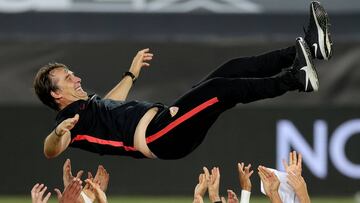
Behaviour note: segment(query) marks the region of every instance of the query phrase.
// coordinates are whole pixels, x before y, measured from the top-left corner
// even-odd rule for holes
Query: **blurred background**
[[[303,153],[303,170],[311,196],[316,197],[332,196],[353,197],[360,187],[360,0],[326,0],[320,1],[329,13],[334,46],[333,58],[329,61],[316,61],[320,82],[320,92],[307,94],[292,92],[278,98],[238,106],[222,115],[209,132],[203,144],[184,159],[171,161],[153,160],[138,160],[125,157],[101,156],[73,148],[55,159],[47,161],[42,152],[44,138],[52,129],[56,113],[41,104],[33,93],[32,82],[34,75],[41,66],[50,62],[60,62],[68,65],[82,79],[83,89],[103,96],[121,79],[122,73],[128,69],[136,52],[143,48],[150,48],[155,55],[150,68],[143,70],[140,77],[130,93],[129,99],[168,103],[180,96],[209,72],[227,60],[235,57],[256,55],[272,50],[292,46],[297,36],[303,36],[303,28],[307,26],[310,1],[304,0],[291,1],[285,0],[47,0],[0,0],[0,121],[1,125],[0,148],[1,163],[0,172],[4,184],[0,184],[0,195],[27,195],[36,182],[45,182],[50,188],[62,186],[62,165],[66,158],[71,158],[74,172],[80,169],[89,170],[95,173],[98,164],[103,164],[110,174],[109,195],[148,196],[191,196],[202,166],[219,166],[222,174],[221,188],[224,195],[227,188],[239,189],[237,178],[236,162],[252,163],[255,168],[260,164],[274,168],[281,168],[281,159],[287,158],[289,151],[293,149]],[[253,194],[260,195],[259,178],[253,174]]]

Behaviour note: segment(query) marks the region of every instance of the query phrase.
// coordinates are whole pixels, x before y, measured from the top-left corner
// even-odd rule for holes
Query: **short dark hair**
[[[69,68],[65,65],[60,63],[50,63],[40,68],[36,75],[34,79],[33,86],[36,94],[41,101],[41,102],[54,110],[59,111],[60,109],[54,98],[52,97],[51,92],[57,90],[58,88],[55,83],[52,79],[50,73],[53,70],[59,68],[63,68],[67,69]]]

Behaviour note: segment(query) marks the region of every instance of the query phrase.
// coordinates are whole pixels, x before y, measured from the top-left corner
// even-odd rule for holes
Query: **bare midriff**
[[[146,140],[146,130],[149,124],[154,117],[158,111],[158,108],[156,107],[152,107],[154,108],[149,109],[140,120],[136,128],[134,136],[134,145],[135,149],[139,151],[145,156],[148,158],[152,158],[153,159],[157,157],[152,153],[147,145]]]

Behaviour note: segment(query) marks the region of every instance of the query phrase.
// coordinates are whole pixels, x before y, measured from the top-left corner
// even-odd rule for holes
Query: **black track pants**
[[[258,56],[232,59],[219,67],[202,80],[186,93],[175,101],[171,106],[180,107],[176,115],[172,117],[168,108],[159,111],[149,125],[146,132],[147,142],[150,149],[156,156],[162,159],[176,159],[181,158],[187,155],[191,152],[201,143],[210,127],[216,120],[221,113],[239,103],[247,103],[263,99],[276,97],[281,95],[288,91],[298,89],[298,84],[292,73],[283,69],[289,68],[292,64],[296,55],[294,46],[289,48],[271,52]]]

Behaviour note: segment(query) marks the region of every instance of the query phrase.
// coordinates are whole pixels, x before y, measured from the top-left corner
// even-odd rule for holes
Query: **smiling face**
[[[84,91],[81,86],[81,80],[79,77],[75,76],[73,72],[66,68],[56,68],[50,72],[50,76],[53,82],[57,88],[55,91],[51,91],[51,95],[59,105],[60,109],[62,109],[73,102],[81,99],[83,100],[87,100],[88,98],[87,92]]]

